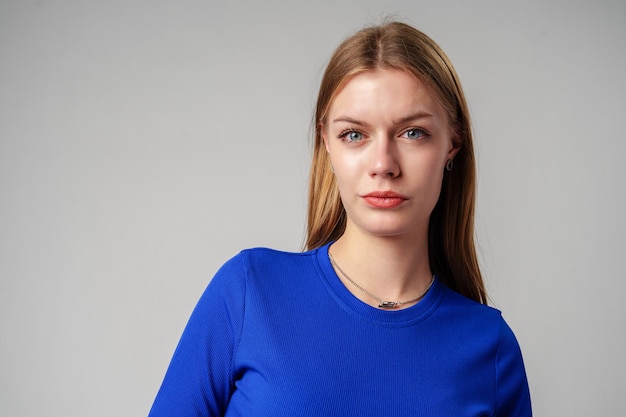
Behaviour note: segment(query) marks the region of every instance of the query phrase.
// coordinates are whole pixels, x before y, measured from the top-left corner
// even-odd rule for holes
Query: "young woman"
[[[475,166],[468,110],[457,75],[446,56],[430,38],[408,25],[395,22],[364,29],[342,43],[333,55],[323,78],[317,103],[315,145],[311,172],[307,252],[294,254],[264,249],[245,250],[226,263],[212,280],[191,316],[150,413],[154,416],[531,416],[530,398],[521,354],[515,337],[497,310],[488,307],[473,243]]]

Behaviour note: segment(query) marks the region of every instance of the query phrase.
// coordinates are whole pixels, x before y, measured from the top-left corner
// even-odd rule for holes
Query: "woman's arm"
[[[190,318],[177,347],[148,417],[195,416],[223,416],[234,387],[234,358],[243,322],[245,291],[245,269],[242,264],[240,256],[236,256],[225,264],[217,273],[201,297]]]
[[[524,365],[521,352],[517,341],[510,327],[502,319],[496,362],[497,406],[496,416],[501,417],[531,417],[532,414],[529,389]]]

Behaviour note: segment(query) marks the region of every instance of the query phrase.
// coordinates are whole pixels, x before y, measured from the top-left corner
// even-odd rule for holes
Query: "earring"
[[[446,163],[445,167],[447,171],[451,171],[453,168],[454,162],[453,164],[453,159],[449,159]]]

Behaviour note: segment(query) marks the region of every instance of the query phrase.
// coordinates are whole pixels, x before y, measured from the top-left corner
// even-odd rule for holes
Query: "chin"
[[[367,234],[375,237],[388,238],[394,237],[413,236],[419,236],[419,228],[415,227],[415,224],[411,227],[407,225],[383,225],[379,224],[369,227],[365,226],[359,228]]]
[[[417,220],[421,216],[415,213],[401,213],[397,211],[393,212],[364,213],[357,213],[361,215],[352,216],[348,215],[348,221],[347,228],[353,228],[366,235],[377,237],[394,237],[411,236],[415,238],[421,238],[427,235],[429,221],[428,216],[421,221]]]
[[[384,238],[392,238],[409,237],[413,237],[417,234],[406,231],[391,230],[393,231],[386,230],[384,231],[374,231],[370,232],[371,235],[375,237]]]

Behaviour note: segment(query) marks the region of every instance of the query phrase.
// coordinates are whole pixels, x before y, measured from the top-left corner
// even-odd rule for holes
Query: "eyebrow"
[[[418,111],[418,112],[405,116],[393,122],[395,124],[403,124],[415,120],[432,117],[434,116],[433,114],[425,111]],[[368,123],[348,116],[339,116],[332,121],[333,123],[340,122],[345,122],[362,126],[368,126]]]

